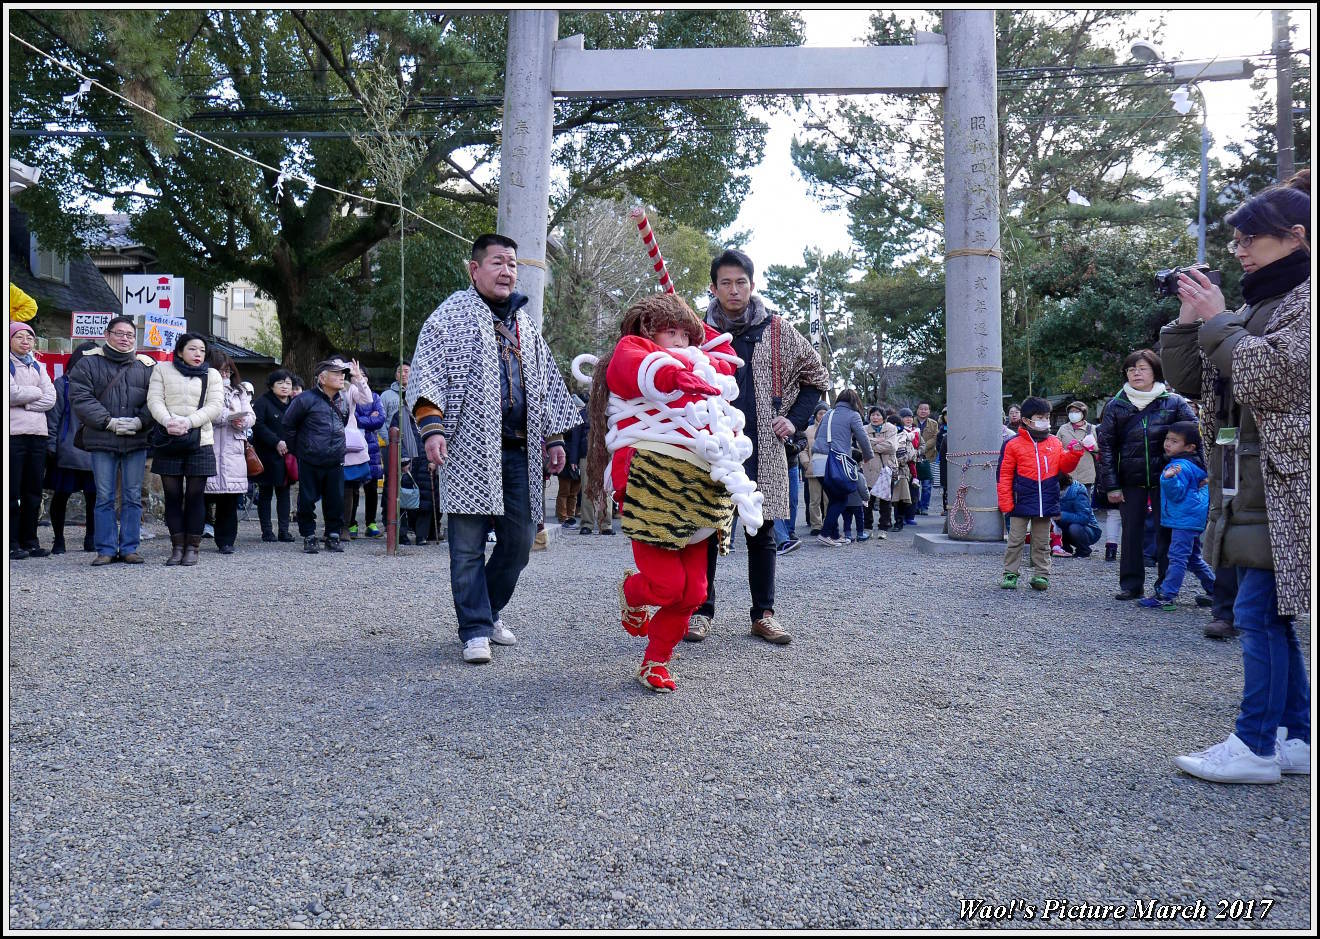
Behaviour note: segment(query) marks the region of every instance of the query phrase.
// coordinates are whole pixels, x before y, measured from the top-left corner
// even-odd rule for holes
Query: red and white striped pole
[[[636,223],[644,243],[648,250],[648,256],[652,259],[654,271],[659,275],[660,284],[664,292],[671,294],[675,292],[668,270],[652,231],[645,211],[640,205],[630,210],[630,216]]]

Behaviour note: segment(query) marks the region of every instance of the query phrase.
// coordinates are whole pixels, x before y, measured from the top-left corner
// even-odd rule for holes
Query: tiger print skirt
[[[644,449],[637,449],[631,458],[621,515],[622,533],[632,540],[673,550],[679,550],[689,545],[694,535],[702,529],[714,529],[721,553],[728,553],[733,521],[733,504],[725,487],[711,479],[708,471],[680,458]]]

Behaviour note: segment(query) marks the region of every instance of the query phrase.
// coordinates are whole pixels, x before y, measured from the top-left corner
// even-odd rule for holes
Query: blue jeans
[[[798,515],[798,506],[800,489],[799,472],[799,467],[794,463],[789,466],[789,516],[787,520],[779,519],[773,520],[776,544],[780,546],[793,539]]]
[[[933,479],[928,480],[923,480],[919,482],[921,489],[919,504],[918,508],[920,512],[924,513],[928,511],[933,492]]]
[[[1156,587],[1156,593],[1167,598],[1174,598],[1179,594],[1186,572],[1190,570],[1198,579],[1207,594],[1213,594],[1215,583],[1214,571],[1202,558],[1198,533],[1190,530],[1171,529],[1166,572],[1162,580]]]
[[[1290,617],[1280,617],[1274,571],[1237,567],[1238,589],[1234,610],[1235,625],[1240,631],[1244,668],[1244,687],[1240,713],[1236,726],[1236,735],[1258,756],[1269,757],[1275,749],[1277,727],[1288,728],[1288,737],[1309,742],[1309,684],[1304,657]]]
[[[147,453],[145,449],[125,453],[94,451],[90,453],[96,490],[96,499],[93,511],[96,552],[104,556],[126,555],[137,552],[140,545],[142,494]],[[116,517],[116,496],[120,474],[122,474],[122,511]]]
[[[459,628],[459,637],[464,643],[473,638],[490,638],[495,620],[512,596],[520,573],[528,562],[536,528],[532,519],[528,459],[526,450],[505,448],[502,452],[502,469],[504,516],[495,516],[449,513],[448,521],[451,587]],[[488,561],[485,557],[487,534],[493,529],[498,541]]]

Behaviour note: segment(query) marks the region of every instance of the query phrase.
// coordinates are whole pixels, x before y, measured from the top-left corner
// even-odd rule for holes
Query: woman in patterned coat
[[[1248,317],[1226,312],[1221,291],[1199,272],[1180,278],[1180,325],[1199,324],[1199,347],[1205,370],[1202,389],[1215,388],[1217,397],[1201,409],[1206,439],[1218,441],[1224,503],[1220,563],[1233,563],[1239,581],[1233,616],[1241,633],[1245,676],[1243,698],[1235,730],[1223,743],[1176,759],[1176,766],[1193,775],[1216,782],[1259,783],[1279,781],[1281,774],[1310,774],[1309,678],[1292,617],[1308,610],[1310,587],[1311,294],[1309,241],[1310,201],[1308,192],[1278,186],[1253,197],[1225,220],[1234,228],[1234,252],[1243,265],[1243,297],[1274,296],[1282,285],[1290,287],[1260,332],[1252,331]],[[1264,542],[1251,534],[1261,527],[1268,531]]]

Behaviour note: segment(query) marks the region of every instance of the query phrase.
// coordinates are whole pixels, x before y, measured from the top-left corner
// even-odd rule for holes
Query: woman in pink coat
[[[211,365],[223,378],[223,406],[213,425],[216,473],[206,481],[207,500],[215,507],[214,538],[219,554],[233,554],[237,534],[239,497],[247,493],[249,486],[245,450],[248,429],[255,423],[255,415],[250,398],[242,386],[241,376],[231,358],[218,349],[211,353]]]

